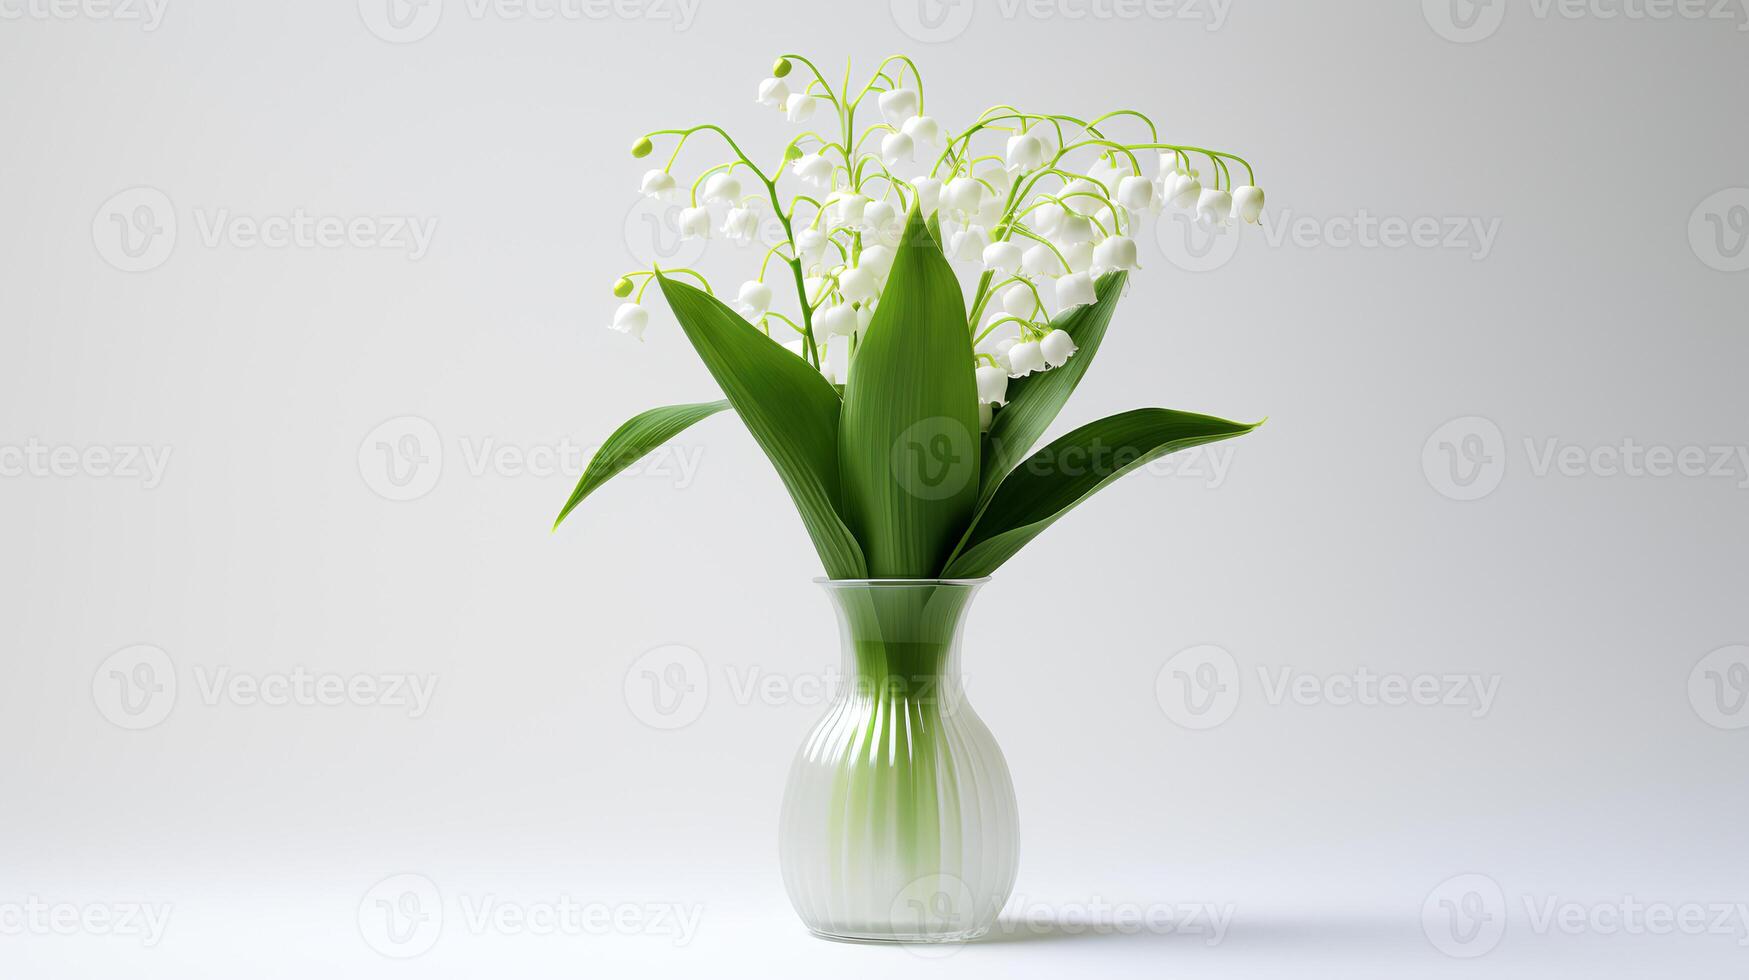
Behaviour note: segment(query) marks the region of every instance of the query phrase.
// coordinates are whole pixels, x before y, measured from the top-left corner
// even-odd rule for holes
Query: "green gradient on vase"
[[[988,931],[1012,887],[1017,858],[1017,810],[1007,769],[994,740],[966,702],[958,666],[961,626],[979,582],[887,581],[825,583],[840,621],[845,683],[798,753],[785,796],[781,845],[786,885],[799,914],[813,931],[836,938],[903,941],[966,939]]]

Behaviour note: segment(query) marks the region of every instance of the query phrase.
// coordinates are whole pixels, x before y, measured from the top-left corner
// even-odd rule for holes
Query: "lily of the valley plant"
[[[615,281],[614,329],[640,338],[649,320],[642,300],[654,283],[726,398],[654,409],[634,417],[604,442],[558,517],[561,522],[598,486],[692,424],[731,407],[763,448],[790,493],[829,575],[834,579],[983,577],[1068,511],[1112,480],[1167,453],[1244,434],[1254,426],[1159,408],[1138,409],[1085,425],[1028,455],[1086,373],[1137,260],[1136,225],[1168,208],[1189,209],[1212,230],[1258,221],[1265,200],[1248,163],[1231,153],[1163,141],[1151,118],[1128,108],[1090,117],[997,106],[956,130],[926,114],[923,80],[909,57],[888,57],[862,86],[851,85],[849,68],[837,89],[809,59],[790,53],[758,87],[757,102],[785,113],[798,130],[775,161],[758,162],[715,124],[652,131],[634,142],[635,158],[669,148],[666,163],[642,176],[644,194],[685,205],[678,222],[686,237],[719,236],[768,246],[746,280],[720,295],[700,273],[681,268],[637,270]],[[683,180],[674,168],[689,145],[715,155],[715,162]],[[964,289],[953,263],[974,282]]]

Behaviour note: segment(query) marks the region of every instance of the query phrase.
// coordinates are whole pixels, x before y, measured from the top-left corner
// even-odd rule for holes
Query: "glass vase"
[[[788,777],[781,818],[780,849],[784,880],[791,902],[808,928],[824,938],[873,942],[954,942],[975,939],[990,930],[1011,892],[1018,864],[1018,811],[1010,776],[1000,748],[967,701],[959,663],[963,621],[971,599],[985,580],[823,580],[840,624],[843,676],[835,698],[803,742]]]

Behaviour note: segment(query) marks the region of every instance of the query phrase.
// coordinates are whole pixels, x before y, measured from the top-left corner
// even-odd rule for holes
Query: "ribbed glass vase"
[[[1012,889],[1018,862],[1018,813],[1012,783],[1002,752],[967,700],[959,663],[964,614],[983,580],[823,580],[840,623],[844,679],[834,700],[804,741],[789,774],[781,818],[781,860],[788,896],[807,927],[825,938],[881,942],[953,942],[974,939],[990,930]]]

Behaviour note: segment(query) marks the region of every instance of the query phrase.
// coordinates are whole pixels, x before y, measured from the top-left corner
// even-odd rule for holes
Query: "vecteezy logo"
[[[966,882],[951,874],[935,874],[913,880],[899,891],[889,909],[890,934],[901,941],[909,938],[938,937],[969,933],[975,926],[977,915],[976,898]],[[927,958],[942,958],[952,955],[962,947],[956,943],[932,942],[906,947],[917,955]]]
[[[1188,272],[1206,272],[1213,271],[1227,264],[1237,252],[1242,236],[1233,229],[1224,234],[1203,226],[1189,212],[1174,211],[1162,216],[1155,224],[1156,240],[1164,257],[1175,267]]]
[[[1472,416],[1451,420],[1435,431],[1424,444],[1422,458],[1424,475],[1432,487],[1448,498],[1460,501],[1473,501],[1488,496],[1499,486],[1505,474],[1506,460],[1504,437],[1498,426],[1486,418]]]
[[[696,264],[707,250],[707,240],[699,238],[683,238],[680,232],[679,215],[683,209],[675,203],[641,196],[625,215],[623,228],[628,254],[635,262],[645,264],[657,263],[666,266],[691,266]]]
[[[1200,645],[1183,650],[1166,661],[1157,675],[1155,688],[1156,698],[1165,714],[1178,725],[1191,730],[1208,730],[1223,724],[1234,714],[1240,699],[1240,682],[1238,666],[1232,655],[1222,648],[1214,645]]]
[[[403,416],[384,422],[371,431],[359,445],[357,457],[360,474],[368,487],[385,499],[398,502],[410,501],[426,496],[436,485],[442,473],[443,456],[440,436],[432,423],[418,416]]]
[[[891,12],[895,24],[909,37],[922,43],[938,43],[952,40],[964,32],[972,20],[975,0],[891,0]]]
[[[1422,911],[1423,932],[1431,944],[1446,955],[1458,958],[1473,958],[1485,955],[1498,945],[1506,929],[1506,901],[1500,885],[1490,877],[1480,874],[1463,874],[1448,879],[1433,889],[1425,899]]]
[[[1691,247],[1698,258],[1709,267],[1722,272],[1738,272],[1749,270],[1749,188],[1730,188],[1713,194],[1699,204],[1691,215],[1688,228]]]
[[[146,272],[164,265],[174,251],[177,237],[177,220],[172,202],[164,192],[152,187],[141,186],[119,192],[104,202],[93,219],[92,230],[93,242],[100,256],[113,267],[125,272]]]
[[[1749,646],[1736,645],[1715,650],[1698,662],[1691,672],[1688,682],[1688,694],[1694,710],[1709,725],[1726,730],[1749,728]]]
[[[705,663],[696,651],[683,645],[671,644],[652,649],[639,656],[631,665],[624,678],[624,696],[629,709],[644,724],[659,730],[675,730],[690,724],[702,714],[709,697],[709,678]]]
[[[127,647],[112,654],[99,664],[92,678],[92,692],[94,703],[101,714],[112,723],[126,730],[143,730],[156,726],[166,719],[175,705],[177,694],[177,680],[174,665],[167,653],[158,647],[143,644]]]
[[[977,451],[970,430],[957,420],[942,415],[921,420],[908,427],[895,439],[890,452],[890,464],[895,479],[908,494],[924,500],[943,500],[954,496],[964,489],[971,477],[970,461]]]
[[[430,35],[440,23],[443,13],[443,0],[357,0],[361,17],[372,34],[391,43],[402,44],[416,42]]]
[[[1507,0],[1423,0],[1423,10],[1426,20],[1436,33],[1447,40],[1457,43],[1474,43],[1488,38],[1498,30],[1505,18]]]
[[[360,934],[370,947],[386,957],[401,959],[417,957],[430,950],[440,938],[443,925],[442,899],[440,891],[431,879],[419,874],[399,874],[385,879],[368,890],[358,906],[357,917]]]

